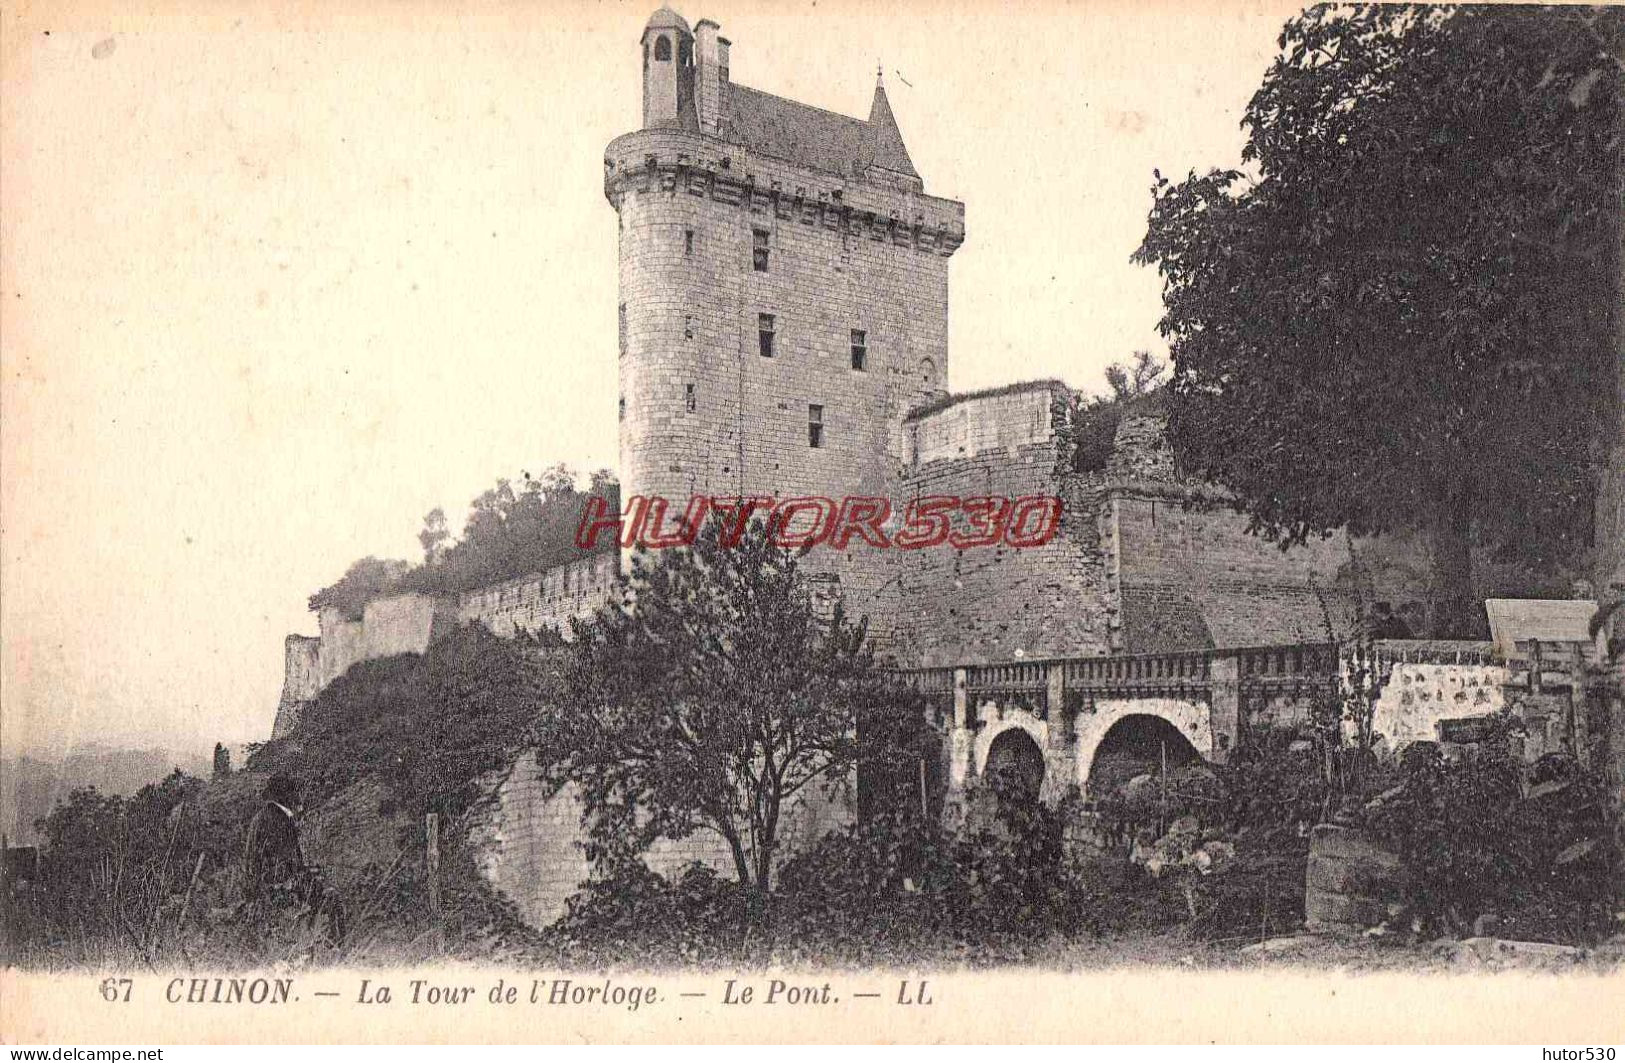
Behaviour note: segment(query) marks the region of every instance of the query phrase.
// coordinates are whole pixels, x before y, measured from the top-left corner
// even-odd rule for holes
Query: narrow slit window
[[[774,356],[775,326],[775,319],[773,314],[758,314],[759,350],[762,357],[770,358]]]
[[[821,404],[809,404],[808,411],[808,432],[809,448],[822,448],[824,444],[824,424],[823,420],[824,408]]]
[[[753,268],[755,272],[769,272],[769,257],[770,253],[769,240],[769,234],[767,229],[753,229]]]
[[[692,413],[696,411],[697,404],[696,385],[691,383],[685,385],[685,406],[687,412]]]
[[[692,256],[694,249],[695,234],[693,229],[686,229],[684,237],[684,252],[685,256]]]
[[[852,330],[850,334],[851,368],[860,371],[865,371],[867,363],[867,345],[866,330]]]

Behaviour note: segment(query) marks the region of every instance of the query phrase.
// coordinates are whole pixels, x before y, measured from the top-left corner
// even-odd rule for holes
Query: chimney
[[[715,135],[719,133],[722,87],[728,78],[728,58],[729,42],[719,36],[721,26],[711,19],[701,19],[695,27],[698,84],[697,99],[700,129],[703,134]]]

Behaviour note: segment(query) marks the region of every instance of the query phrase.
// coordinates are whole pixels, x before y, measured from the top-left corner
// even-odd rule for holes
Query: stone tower
[[[691,496],[892,495],[903,462],[903,419],[909,410],[944,391],[947,371],[949,258],[964,240],[963,204],[926,195],[880,83],[867,120],[846,117],[735,84],[729,74],[730,43],[710,19],[693,26],[664,6],[650,18],[642,34],[643,126],[612,141],[605,153],[605,192],[619,222],[620,463],[623,497],[661,496],[680,509]]]

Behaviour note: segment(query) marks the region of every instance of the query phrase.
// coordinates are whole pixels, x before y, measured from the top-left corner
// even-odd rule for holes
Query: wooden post
[[[442,916],[439,877],[440,854],[439,847],[439,815],[432,812],[426,815],[426,875],[431,918],[438,938],[442,927]]]
[[[1167,814],[1167,803],[1168,805],[1166,741],[1159,741],[1160,755],[1160,784],[1159,834],[1165,833],[1168,829]]]

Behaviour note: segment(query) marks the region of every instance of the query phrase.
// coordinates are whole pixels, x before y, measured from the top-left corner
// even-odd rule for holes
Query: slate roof
[[[859,178],[872,164],[918,179],[883,91],[878,85],[869,121],[849,117],[733,83],[726,83],[722,96],[722,132],[726,138],[752,150],[836,175]]]

